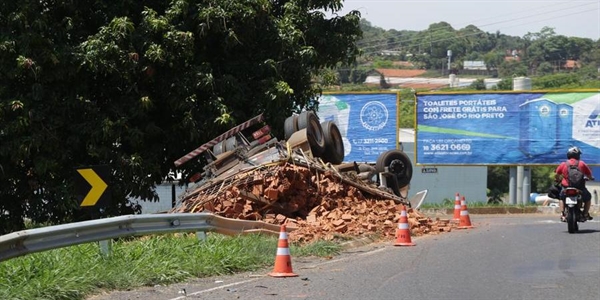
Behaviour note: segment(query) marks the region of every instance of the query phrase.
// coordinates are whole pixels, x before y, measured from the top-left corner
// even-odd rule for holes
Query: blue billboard
[[[534,92],[439,94],[441,93],[425,93],[417,95],[416,118],[417,123],[416,136],[416,163],[426,165],[549,165],[557,164],[565,160],[567,149],[572,146],[580,147],[583,153],[582,160],[589,164],[600,164],[600,93],[596,91],[578,91],[576,92]]]
[[[329,120],[334,121],[340,130],[344,144],[345,162],[375,162],[380,153],[397,148],[397,131],[398,101],[399,97],[397,93],[356,93],[354,94],[324,94],[319,99],[319,107],[317,114],[321,122]]]

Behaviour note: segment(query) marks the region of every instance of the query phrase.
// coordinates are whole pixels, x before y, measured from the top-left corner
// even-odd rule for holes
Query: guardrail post
[[[197,239],[202,242],[205,242],[206,240],[206,232],[202,231],[197,231],[196,234]]]
[[[102,240],[98,242],[101,254],[106,257],[110,256],[112,251],[112,240]]]

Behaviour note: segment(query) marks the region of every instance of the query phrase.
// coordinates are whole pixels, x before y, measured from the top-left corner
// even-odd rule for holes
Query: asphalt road
[[[116,292],[91,298],[95,300],[158,299],[339,299],[349,300],[362,299],[527,299],[561,300],[568,299],[600,299],[600,223],[597,219],[580,225],[580,233],[569,234],[565,223],[558,222],[556,215],[516,215],[470,215],[475,229],[460,230],[411,239],[417,246],[409,247],[393,247],[393,241],[352,248],[332,260],[296,258],[291,253],[293,270],[299,277],[275,278],[264,275],[272,270],[221,277],[200,279],[176,285],[149,287],[133,291]]]

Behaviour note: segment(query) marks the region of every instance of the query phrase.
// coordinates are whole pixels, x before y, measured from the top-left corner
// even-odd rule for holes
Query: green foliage
[[[554,172],[557,166],[535,166],[531,168],[531,191],[538,193],[546,193],[549,187],[553,184],[554,180]]]
[[[366,80],[368,71],[366,69],[362,68],[341,68],[337,70],[338,72],[338,77],[341,84],[362,84]]]
[[[93,165],[110,165],[111,172],[112,205],[105,211],[106,215],[129,213],[128,198],[157,199],[154,187],[171,171],[175,160],[238,123],[264,112],[269,124],[280,124],[295,110],[314,107],[321,88],[312,81],[320,70],[342,65],[352,65],[359,52],[354,42],[361,36],[360,15],[357,11],[329,18],[322,11],[338,12],[343,1],[239,1],[235,0],[139,1],[24,1],[4,1],[0,8],[0,206],[0,234],[24,228],[23,217],[31,218],[36,222],[67,222],[87,217],[79,212],[73,185],[76,168]],[[202,161],[192,161],[181,167],[184,177],[201,169]],[[323,84],[331,84],[336,78],[326,76]]]
[[[554,71],[554,67],[548,62],[544,62],[540,63],[537,69],[537,75],[543,76],[544,75],[551,75]]]
[[[535,78],[532,79],[532,85],[534,89],[556,89],[561,88],[568,85],[578,85],[581,83],[580,76],[575,73],[560,73],[558,74],[551,75]]]
[[[490,197],[494,197],[508,193],[509,189],[509,179],[510,167],[502,166],[489,166],[488,169],[487,181],[488,195]],[[553,182],[554,178],[554,171],[556,166],[531,166],[531,192],[545,193]]]
[[[496,88],[498,90],[513,90],[513,78],[502,78],[500,82],[497,83]]]
[[[584,85],[588,83],[588,81],[592,81],[596,80],[597,81],[599,77],[598,66],[597,68],[594,64],[590,64],[586,66],[585,66],[578,70],[577,69],[577,73],[580,77],[583,82]],[[600,87],[600,85],[596,85],[595,88]]]
[[[400,97],[399,116],[400,114],[399,127],[402,128],[415,128],[415,113],[416,97],[416,93],[424,91],[425,90],[418,90],[416,91],[412,89],[400,89]]]
[[[498,75],[501,77],[514,77],[527,76],[528,72],[527,66],[524,64],[520,62],[516,61],[508,61],[500,64],[498,68]]]
[[[545,27],[539,32],[529,33],[522,37],[509,36],[499,32],[491,33],[485,32],[472,25],[456,30],[446,22],[432,23],[428,29],[422,31],[392,30],[384,30],[373,26],[365,19],[361,23],[361,29],[365,32],[364,38],[357,42],[358,47],[363,50],[364,63],[377,62],[373,65],[381,65],[380,59],[397,60],[410,60],[418,68],[435,69],[436,73],[431,76],[438,77],[441,69],[447,68],[447,50],[452,50],[452,66],[461,66],[465,60],[483,60],[489,72],[498,72],[500,77],[506,77],[536,75],[547,75],[559,71],[567,60],[578,60],[583,68],[597,69],[600,64],[600,41],[594,41],[588,38],[568,37],[556,34],[553,28]],[[380,56],[383,50],[394,50],[395,56]],[[597,72],[589,74],[597,78]],[[507,62],[507,57],[513,59]]]
[[[477,79],[468,87],[475,90],[486,90],[486,86],[484,80],[482,79]]]
[[[384,69],[393,67],[392,61],[390,60],[376,59],[372,64],[374,68],[384,68]]]
[[[493,69],[497,69],[504,61],[504,53],[500,51],[496,51],[492,52],[489,52],[484,55],[484,61],[488,70]]]
[[[487,188],[489,191],[489,196],[500,195],[508,192],[509,182],[509,167],[499,166],[489,166],[487,174]]]
[[[302,247],[292,249],[294,255],[305,256],[311,256],[328,257],[338,255],[342,250],[340,245],[336,243],[329,241],[317,241],[306,245]]]

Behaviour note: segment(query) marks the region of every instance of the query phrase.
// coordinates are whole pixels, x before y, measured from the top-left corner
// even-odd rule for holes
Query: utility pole
[[[449,75],[450,73],[451,65],[451,61],[452,51],[451,50],[447,50],[448,64],[447,68],[448,70]]]

